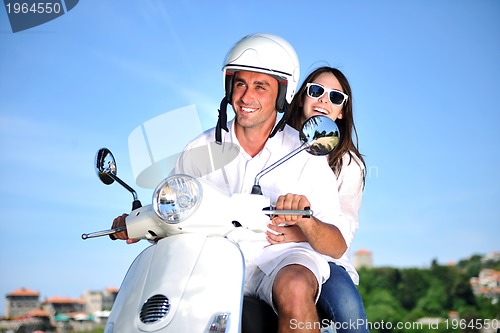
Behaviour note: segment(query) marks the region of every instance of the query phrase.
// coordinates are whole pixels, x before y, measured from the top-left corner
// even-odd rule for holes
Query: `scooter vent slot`
[[[140,314],[140,319],[142,323],[149,324],[154,323],[159,321],[165,317],[169,313],[171,305],[169,300],[166,296],[162,295],[154,295],[147,300],[142,307]]]

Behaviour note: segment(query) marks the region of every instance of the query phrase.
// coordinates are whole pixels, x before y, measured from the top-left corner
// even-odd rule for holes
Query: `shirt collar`
[[[263,150],[267,151],[268,153],[279,152],[283,142],[284,138],[284,131],[278,131],[272,138],[268,138],[264,147]],[[236,136],[235,132],[235,128],[236,116],[229,122],[228,126],[230,134],[230,139],[232,143],[237,144],[241,148],[239,141]],[[240,152],[248,159],[252,158],[247,152],[240,148]],[[278,116],[275,122],[275,127],[279,121]],[[263,153],[261,151],[259,154]]]

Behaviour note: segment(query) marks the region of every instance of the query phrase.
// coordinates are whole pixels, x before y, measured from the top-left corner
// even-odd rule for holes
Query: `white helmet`
[[[244,37],[233,46],[226,56],[223,65],[223,73],[224,85],[228,102],[231,103],[232,87],[232,79],[235,72],[243,70],[262,73],[270,75],[276,78],[279,83],[279,92],[277,104],[277,109],[282,111],[285,99],[290,104],[297,87],[300,74],[300,69],[298,57],[294,49],[287,41],[280,37],[272,34],[254,34]]]
[[[237,42],[230,50],[226,56],[223,65],[223,76],[225,92],[225,97],[222,101],[219,111],[219,120],[217,124],[216,141],[220,143],[220,128],[227,130],[226,117],[226,109],[227,103],[232,104],[232,93],[234,73],[240,71],[248,71],[261,73],[270,75],[274,77],[278,80],[278,97],[276,103],[276,109],[280,112],[285,112],[281,122],[276,127],[271,134],[272,137],[278,130],[283,130],[287,107],[291,102],[297,88],[300,74],[300,67],[298,58],[294,49],[287,41],[280,37],[272,34],[260,33],[246,36]]]

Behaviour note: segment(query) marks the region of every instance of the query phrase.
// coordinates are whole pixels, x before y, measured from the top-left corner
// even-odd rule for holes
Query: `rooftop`
[[[36,291],[24,288],[20,288],[6,295],[9,297],[21,297],[26,296],[39,297],[40,295],[41,294]]]
[[[80,304],[85,302],[81,299],[75,299],[67,297],[59,297],[55,296],[57,297],[46,298],[45,303],[59,304]]]

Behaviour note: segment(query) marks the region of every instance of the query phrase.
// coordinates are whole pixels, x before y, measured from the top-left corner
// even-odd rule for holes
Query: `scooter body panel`
[[[180,234],[161,239],[158,243],[147,248],[134,260],[122,283],[106,326],[105,333],[150,332],[208,332],[211,321],[219,313],[230,314],[226,332],[239,332],[244,281],[244,261],[241,252],[236,244],[225,238],[218,236],[208,236],[201,234]],[[161,299],[160,305],[150,301],[152,297],[157,300]],[[149,315],[155,319],[150,322],[143,322]]]

